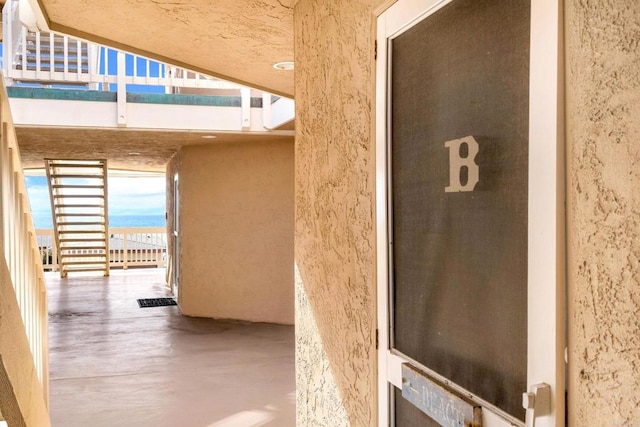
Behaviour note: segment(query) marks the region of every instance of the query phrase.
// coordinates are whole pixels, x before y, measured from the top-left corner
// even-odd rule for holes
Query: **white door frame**
[[[179,185],[179,175],[177,172],[174,176],[173,197],[173,228],[172,232],[173,244],[173,254],[172,258],[173,266],[172,265],[173,273],[173,293],[175,298],[179,299],[180,262],[179,258],[180,252],[179,232],[180,224],[180,205],[179,200],[180,196]]]
[[[562,0],[531,0],[529,155],[528,234],[528,325],[527,388],[540,383],[551,385],[551,410],[548,415],[536,418],[536,427],[558,427],[564,425],[565,399],[565,270],[564,203],[565,199],[563,73]],[[388,149],[389,127],[388,42],[453,0],[399,0],[379,15],[377,23],[376,107],[376,204],[379,350],[378,355],[378,413],[380,426],[392,426],[390,384],[402,389],[401,363],[410,361],[390,349],[390,326],[388,225]],[[525,425],[483,404],[483,427]]]

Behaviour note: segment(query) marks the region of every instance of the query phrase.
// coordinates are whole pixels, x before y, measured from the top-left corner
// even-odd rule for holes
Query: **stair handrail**
[[[35,374],[34,380],[40,385],[36,388],[41,390],[44,404],[48,406],[49,372],[48,364],[47,297],[43,268],[27,194],[15,129],[12,120],[8,97],[0,75],[0,249],[0,254],[8,272],[13,291],[1,296],[12,304],[16,304],[24,327],[23,331],[11,330],[12,340],[17,343],[24,339],[28,342],[28,350],[31,354],[32,369],[28,369],[30,361],[20,359],[20,368],[16,376],[20,376],[22,387],[30,381],[29,376]],[[36,406],[36,402],[32,396],[29,404]],[[12,303],[8,298],[15,299]]]

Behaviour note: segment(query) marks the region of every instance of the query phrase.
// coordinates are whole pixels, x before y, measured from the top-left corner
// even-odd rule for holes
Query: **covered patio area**
[[[164,281],[165,269],[132,269],[126,271],[112,270],[110,277],[76,275],[62,280],[57,273],[47,273],[47,284],[49,300],[50,404],[53,425],[58,427],[93,426],[178,426],[191,427],[260,426],[295,426],[294,327],[273,324],[223,321],[182,316],[176,306],[148,308],[139,308],[136,299],[169,296]]]

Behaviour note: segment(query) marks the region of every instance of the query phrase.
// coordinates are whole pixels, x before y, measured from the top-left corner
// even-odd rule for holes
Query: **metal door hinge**
[[[378,47],[377,39],[374,44],[374,60],[377,60],[377,45]]]
[[[375,348],[378,349],[379,347],[379,331],[380,330],[376,329],[375,334]]]
[[[544,416],[549,414],[551,410],[551,387],[545,383],[531,385],[530,392],[523,393],[523,406],[526,411],[526,417],[525,419],[526,427],[535,427],[536,418]]]

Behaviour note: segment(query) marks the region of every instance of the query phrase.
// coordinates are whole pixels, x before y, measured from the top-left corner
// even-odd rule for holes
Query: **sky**
[[[166,182],[165,177],[161,176],[155,177],[108,177],[109,215],[164,215],[166,208],[165,196]],[[31,208],[33,215],[50,215],[50,202],[46,176],[27,176],[25,179]]]

